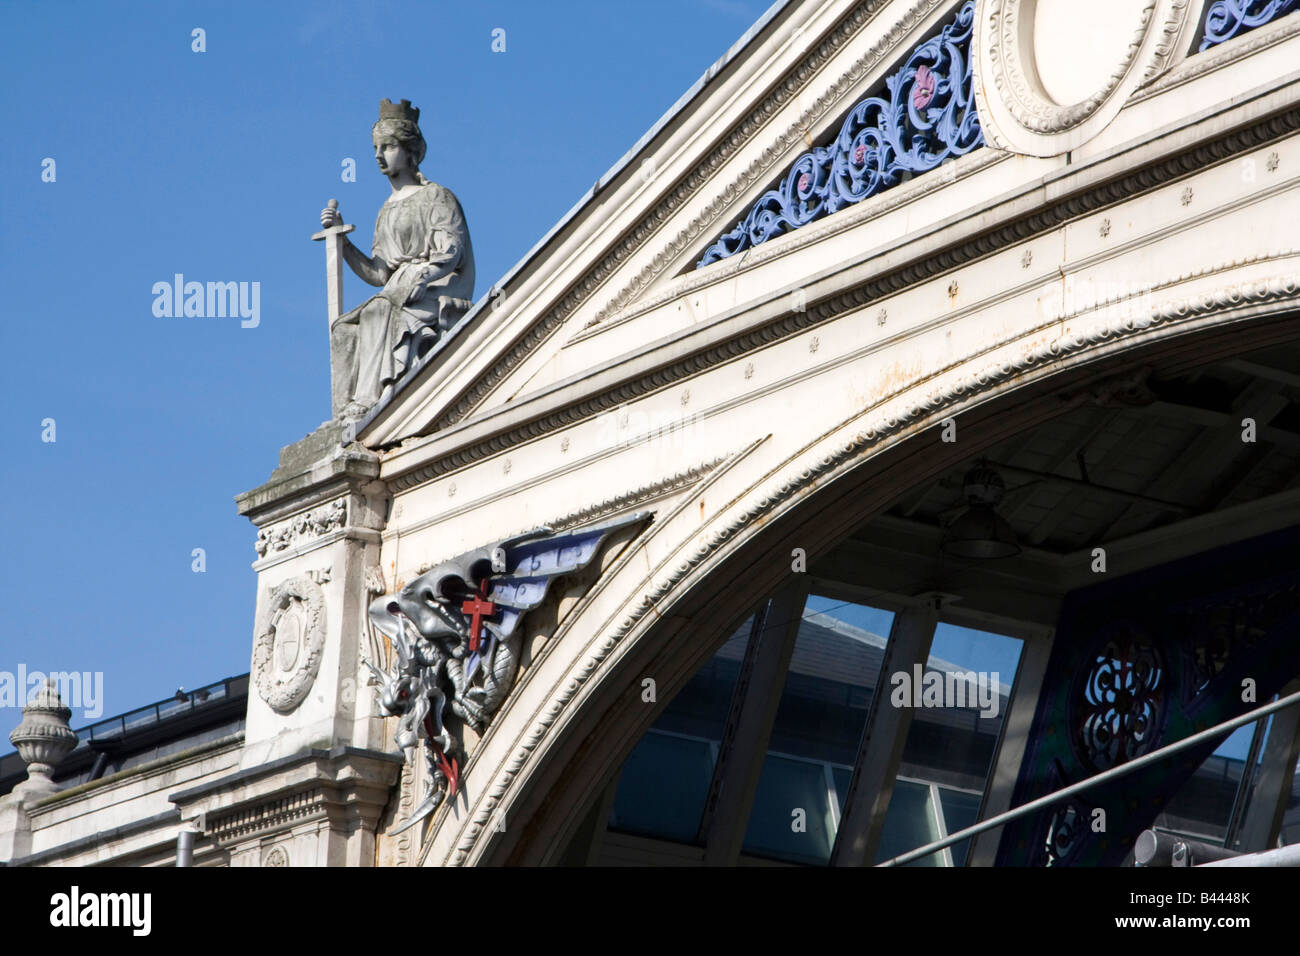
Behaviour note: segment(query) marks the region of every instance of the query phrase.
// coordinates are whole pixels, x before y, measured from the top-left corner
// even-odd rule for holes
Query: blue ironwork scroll
[[[1300,0],[1217,0],[1209,7],[1199,48],[1201,52],[1265,24],[1284,15],[1300,9]]]
[[[848,114],[833,142],[800,155],[777,186],[762,195],[744,219],[706,249],[696,268],[718,261],[867,198],[981,146],[984,141],[974,102],[970,45],[975,13],[975,0],[966,0],[951,21],[946,22],[938,33],[916,47],[901,67],[885,79],[883,94],[862,99]]]

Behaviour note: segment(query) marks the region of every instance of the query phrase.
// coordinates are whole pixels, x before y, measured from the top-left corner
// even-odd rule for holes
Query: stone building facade
[[[285,450],[269,480],[236,500],[257,530],[257,608],[249,672],[140,726],[82,738],[41,786],[12,792],[0,807],[0,854],[14,864],[174,863],[179,830],[193,833],[194,865],[872,864],[1106,770],[1293,690],[1300,666],[1288,631],[1300,608],[1300,283],[1300,19],[1294,3],[1205,0],[817,0],[776,4],[359,423],[331,423]],[[455,785],[429,816],[398,832],[434,784],[424,761],[405,758],[369,680],[395,653],[367,610],[449,560],[545,528],[557,536],[614,522],[612,530],[519,620],[517,669],[489,721],[456,725]],[[1242,850],[1265,850],[1294,835],[1295,708],[1258,722],[1239,758],[1221,740],[931,855],[936,864],[1116,864],[1151,827]],[[897,675],[948,689],[931,706]],[[949,699],[967,673],[980,705]],[[23,779],[13,757],[0,762],[0,785]],[[1102,834],[1080,824],[1101,809],[1110,822]],[[57,701],[30,717],[57,726]]]

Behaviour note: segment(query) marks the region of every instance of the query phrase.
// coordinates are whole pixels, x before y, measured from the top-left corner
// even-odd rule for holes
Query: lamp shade
[[[991,559],[1013,556],[1021,551],[1014,532],[1006,520],[995,510],[1005,491],[1005,485],[1000,475],[984,461],[968,471],[963,483],[963,494],[970,507],[947,528],[941,547],[945,554],[966,559]]]
[[[950,526],[943,540],[942,549],[948,555],[970,559],[990,559],[1008,557],[1018,554],[1021,550],[1013,530],[991,505],[974,504]]]

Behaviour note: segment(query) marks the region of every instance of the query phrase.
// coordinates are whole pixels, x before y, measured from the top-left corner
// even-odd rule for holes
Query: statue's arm
[[[344,259],[358,277],[372,286],[383,286],[391,276],[394,270],[389,264],[377,255],[373,257],[367,256],[345,235],[342,249]]]
[[[367,256],[345,235],[343,239],[342,248],[344,259],[357,276],[369,284],[375,286],[384,286],[394,271],[394,267],[378,256]],[[344,224],[336,204],[322,209],[321,216],[322,227],[327,229]]]

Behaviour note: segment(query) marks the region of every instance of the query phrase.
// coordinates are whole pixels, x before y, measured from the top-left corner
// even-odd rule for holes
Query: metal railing
[[[1134,867],[1191,867],[1239,856],[1237,851],[1174,834],[1148,829],[1139,835],[1134,847]]]
[[[1207,862],[1199,865],[1209,867],[1300,867],[1300,844],[1260,852],[1243,854],[1228,858]]]
[[[1049,806],[1101,783],[1110,781],[1157,762],[1173,754],[1213,739],[1227,731],[1252,723],[1260,718],[1300,703],[1300,691],[1177,741],[1166,745],[1140,757],[1034,800],[931,843],[877,864],[882,867],[902,865],[927,856],[962,840],[995,828]]]
[[[190,692],[180,692],[176,695],[81,728],[76,732],[80,743],[116,738],[188,712],[194,711],[214,702],[241,694],[247,691],[234,685],[247,682],[247,674],[223,679]]]

